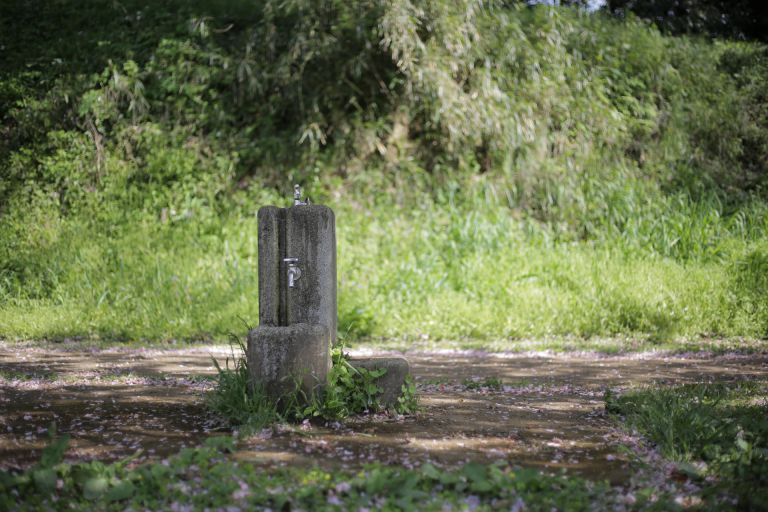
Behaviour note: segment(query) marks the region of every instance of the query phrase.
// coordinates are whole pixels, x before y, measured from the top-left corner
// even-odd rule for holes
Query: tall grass
[[[214,357],[213,362],[217,372],[215,389],[206,395],[206,405],[217,416],[228,422],[229,426],[246,428],[256,430],[266,427],[276,422],[280,417],[276,401],[270,399],[257,384],[251,385],[247,362],[245,358],[245,345],[239,337],[232,336],[229,343],[232,348],[232,357],[225,359],[223,367]]]
[[[718,225],[724,235],[706,240],[707,259],[676,260],[635,244],[615,240],[591,243],[558,241],[558,235],[492,208],[462,212],[435,205],[414,211],[380,208],[362,211],[337,205],[339,255],[340,329],[353,337],[371,336],[443,339],[467,338],[485,340],[551,335],[587,336],[629,334],[659,340],[700,335],[765,337],[768,327],[763,263],[768,252],[764,243],[751,242]],[[0,313],[0,332],[11,337],[60,337],[88,335],[117,339],[223,339],[245,319],[258,317],[256,221],[252,212],[225,218],[213,233],[205,225],[171,226],[152,231],[142,226],[122,237],[99,237],[86,229],[61,238],[48,252],[35,255],[47,266],[45,275],[53,277],[46,290],[2,288],[5,298]]]

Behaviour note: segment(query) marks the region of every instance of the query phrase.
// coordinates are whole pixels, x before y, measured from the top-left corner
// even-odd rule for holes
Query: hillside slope
[[[637,20],[615,21],[599,13],[502,2],[391,1],[333,2],[226,1],[145,3],[136,1],[50,2],[17,0],[0,5],[0,44],[4,53],[0,83],[0,337],[89,335],[120,339],[221,337],[257,316],[255,212],[261,204],[285,202],[294,181],[303,184],[313,199],[337,208],[340,243],[341,326],[350,336],[504,338],[552,334],[585,336],[627,334],[662,339],[699,335],[768,336],[768,97],[768,49],[757,44],[666,37]]]

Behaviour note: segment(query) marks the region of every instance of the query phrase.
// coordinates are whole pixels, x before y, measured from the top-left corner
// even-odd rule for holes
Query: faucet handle
[[[283,262],[290,264],[295,264],[299,262],[299,258],[287,257],[288,258],[283,258]]]

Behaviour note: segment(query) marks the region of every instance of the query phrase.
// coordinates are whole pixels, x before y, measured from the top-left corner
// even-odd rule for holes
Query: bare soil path
[[[427,462],[448,466],[468,461],[487,462],[502,460],[519,466],[559,469],[620,484],[628,478],[630,469],[625,451],[621,450],[622,434],[602,411],[604,389],[662,383],[768,379],[768,353],[713,355],[702,354],[672,355],[649,353],[610,356],[595,354],[524,354],[445,351],[407,354],[419,389],[421,413],[408,418],[379,415],[357,418],[341,424],[278,426],[245,439],[235,457],[263,465],[285,464],[353,467],[370,461],[415,465]],[[166,457],[186,446],[195,446],[211,435],[227,435],[206,412],[202,395],[214,385],[210,379],[215,373],[212,356],[222,362],[231,353],[228,347],[196,347],[171,350],[117,348],[88,350],[57,345],[31,346],[0,343],[0,468],[24,467],[34,463],[48,439],[47,428],[55,420],[59,432],[72,436],[67,460],[123,458],[142,450],[136,461]],[[480,385],[486,379],[499,379],[503,384],[499,390]],[[353,354],[376,355],[374,350],[357,350]]]

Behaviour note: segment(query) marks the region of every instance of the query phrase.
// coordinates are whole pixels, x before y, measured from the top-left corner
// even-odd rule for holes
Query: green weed
[[[12,381],[25,381],[41,379],[42,380],[54,381],[60,378],[59,375],[54,372],[40,372],[42,373],[35,372],[19,371],[0,369],[0,379]]]
[[[742,510],[764,510],[768,499],[768,435],[768,404],[765,383],[743,382],[736,384],[696,384],[673,387],[657,387],[629,392],[620,396],[606,393],[606,411],[624,416],[628,424],[638,429],[659,446],[662,453],[673,460],[685,463],[684,468],[695,477],[713,476],[716,480],[707,493],[711,495],[717,493],[738,497],[738,508]],[[690,463],[704,464],[698,466]]]
[[[346,470],[326,471],[321,469],[273,467],[266,471],[254,465],[230,460],[227,454],[235,449],[231,436],[220,436],[209,439],[203,447],[185,449],[166,461],[129,468],[125,461],[107,465],[97,462],[70,464],[52,463],[48,479],[54,485],[38,487],[33,476],[38,469],[20,473],[0,472],[0,507],[16,510],[62,510],[81,509],[114,510],[138,509],[161,510],[183,508],[198,510],[232,507],[283,510],[349,510],[370,509],[393,510],[443,510],[448,506],[457,509],[471,508],[478,511],[520,508],[533,511],[610,509],[615,500],[607,483],[591,482],[576,477],[547,475],[531,469],[513,469],[505,465],[468,464],[454,470],[444,470],[428,464],[416,469],[375,464],[353,471]]]
[[[226,358],[223,368],[214,357],[213,362],[217,371],[214,390],[206,394],[206,406],[214,413],[228,422],[230,426],[243,426],[249,429],[258,430],[274,423],[281,418],[278,408],[278,404],[271,400],[257,384],[251,383],[245,353],[245,347],[241,339],[236,336],[231,336],[232,358]],[[238,354],[234,354],[236,349],[240,350]]]
[[[322,417],[328,419],[341,419],[354,414],[376,412],[382,409],[378,398],[383,390],[376,384],[376,380],[386,373],[386,369],[368,370],[364,368],[355,368],[348,362],[348,357],[343,351],[343,345],[338,345],[332,349],[332,367],[328,375],[328,381],[320,397],[314,397],[311,404],[302,412],[302,416],[315,417]]]
[[[415,382],[412,376],[408,375],[401,388],[401,394],[398,398],[395,407],[395,411],[400,414],[409,415],[415,414],[419,408],[418,396]]]
[[[384,409],[379,400],[382,389],[375,382],[386,373],[386,369],[369,370],[352,366],[342,344],[332,347],[332,366],[323,390],[316,395],[306,396],[301,390],[301,383],[297,380],[294,391],[276,401],[270,397],[255,383],[250,382],[244,344],[239,338],[233,337],[232,368],[228,357],[223,368],[214,358],[217,373],[215,389],[207,395],[207,407],[217,415],[225,419],[231,426],[244,427],[250,430],[260,429],[278,421],[290,421],[297,422],[311,418],[322,418],[328,420],[339,420],[355,414],[380,412]],[[415,385],[410,378],[403,386],[402,393],[393,409],[400,414],[414,414],[417,408]]]
[[[461,383],[469,390],[478,390],[483,389],[497,391],[501,390],[504,387],[501,378],[493,376],[488,376],[481,380],[478,378],[467,378]]]

